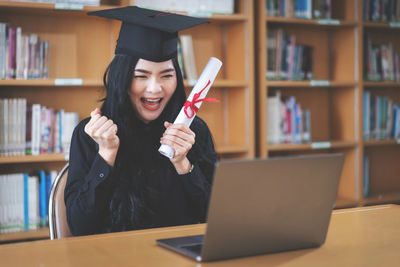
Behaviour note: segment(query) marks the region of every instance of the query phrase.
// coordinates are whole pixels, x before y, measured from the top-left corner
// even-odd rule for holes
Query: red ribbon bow
[[[184,105],[184,111],[186,115],[189,119],[193,117],[198,111],[199,109],[195,104],[203,101],[206,102],[220,102],[216,99],[212,98],[205,98],[199,99],[199,98],[201,94],[210,84],[211,83],[210,80],[209,80],[206,86],[199,92],[194,94],[192,101],[186,101]],[[188,111],[189,107],[191,110],[191,114],[189,115]]]

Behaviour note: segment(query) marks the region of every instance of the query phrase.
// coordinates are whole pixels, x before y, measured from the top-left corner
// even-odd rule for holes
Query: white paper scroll
[[[205,98],[215,79],[223,63],[218,59],[214,57],[211,57],[190,94],[185,104],[182,108],[180,112],[174,122],[174,124],[183,124],[189,127],[193,120],[201,105],[203,101],[208,101]],[[174,156],[174,150],[170,146],[162,144],[158,151],[166,157],[171,158]]]

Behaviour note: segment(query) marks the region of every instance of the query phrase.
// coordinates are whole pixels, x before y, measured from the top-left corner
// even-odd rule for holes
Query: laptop
[[[156,240],[158,244],[199,261],[210,261],[316,247],[321,246],[325,241],[331,214],[335,201],[344,158],[343,154],[325,154],[319,155],[301,156],[246,160],[230,160],[219,162],[216,169],[208,211],[206,231],[204,235],[188,236]]]

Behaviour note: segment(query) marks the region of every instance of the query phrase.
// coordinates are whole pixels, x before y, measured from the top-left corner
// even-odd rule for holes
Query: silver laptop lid
[[[217,168],[208,213],[208,223],[202,250],[202,260],[205,261],[260,254],[319,246],[324,243],[330,219],[331,211],[335,202],[344,157],[340,154],[319,155],[235,161],[221,161]]]

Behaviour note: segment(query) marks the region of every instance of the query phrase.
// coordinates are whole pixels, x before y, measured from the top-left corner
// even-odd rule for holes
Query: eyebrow
[[[135,69],[134,71],[140,72],[142,73],[151,74],[151,71],[146,70],[142,69]],[[167,69],[166,69],[160,72],[160,74],[163,74],[168,72],[175,71],[175,69],[173,68],[169,68]]]

